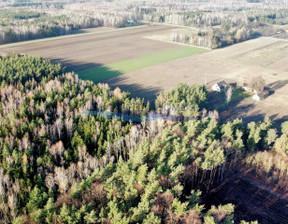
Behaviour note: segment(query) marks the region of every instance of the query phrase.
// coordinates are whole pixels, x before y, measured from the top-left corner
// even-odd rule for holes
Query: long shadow
[[[284,116],[283,116],[279,118],[275,119],[274,120],[274,125],[279,132],[281,129],[281,127],[282,123],[288,121],[288,115]],[[277,118],[277,115],[276,116]]]
[[[262,120],[265,118],[265,114],[263,113],[258,113],[254,115],[253,114],[253,118],[251,116],[247,116],[247,112],[255,107],[255,104],[251,103],[248,104],[240,106],[229,107],[227,110],[221,112],[221,120],[226,121],[232,121],[237,118],[242,118],[244,122],[248,122],[252,120],[253,119],[255,119],[258,121]]]
[[[87,63],[79,62],[72,60],[70,60],[62,58],[52,58],[54,59],[47,58],[53,63],[60,63],[64,66],[65,66],[67,72],[76,72],[76,73],[82,70],[83,70],[99,66],[103,66],[103,64],[97,63]]]
[[[227,105],[226,100],[226,96],[224,92],[216,93],[218,92],[209,92],[208,95],[208,110],[212,110],[216,109],[220,114],[221,121],[231,121],[237,118],[246,118],[247,116],[247,112],[255,107],[255,104],[251,103],[243,105],[240,103],[248,97],[244,95],[245,93],[242,89],[238,89],[237,97],[232,97],[232,99]],[[256,120],[261,120],[264,116],[263,114],[259,113],[256,118],[258,119]]]
[[[253,114],[247,115],[248,111],[254,108],[255,108],[255,104],[251,103],[251,104],[244,105],[242,106],[238,106],[230,110],[225,111],[220,114],[221,120],[221,121],[225,122],[226,121],[232,121],[236,119],[236,118],[240,118],[242,119],[244,124],[246,124],[252,122],[257,122],[264,121],[264,120],[267,116],[268,115],[264,112],[260,110],[255,111]],[[268,117],[273,121],[273,127],[276,128],[279,132],[281,129],[281,124],[286,121],[288,121],[288,115],[279,117],[279,114],[275,114]]]
[[[98,69],[94,71],[94,69],[89,75],[89,72],[83,72],[80,76],[80,78],[86,80],[90,80],[96,83],[108,83],[112,89],[119,87],[122,91],[126,91],[130,92],[131,96],[135,98],[138,97],[143,98],[151,103],[151,107],[153,108],[157,96],[163,89],[153,87],[149,87],[141,85],[137,83],[137,78],[134,83],[127,84],[127,77],[123,76],[122,77],[123,71],[113,70],[106,66],[102,64],[98,63],[86,63],[69,60],[61,58],[55,58],[50,61],[56,63],[60,63],[66,66],[66,71],[70,72],[75,71],[73,72],[77,73],[82,70],[98,67]],[[249,110],[253,109],[256,105],[253,103],[246,104],[244,105],[240,105],[242,101],[246,97],[240,97],[230,102],[228,107],[225,102],[226,98],[224,93],[216,93],[210,92],[208,98],[208,108],[206,108],[210,110],[217,109],[220,113],[220,117],[223,122],[227,121],[231,121],[237,118],[242,118],[245,123],[253,121],[263,121],[266,116],[266,114],[261,111],[257,111],[251,115],[247,116]],[[288,84],[288,80],[280,80],[270,84],[269,83],[268,88],[274,91]],[[279,118],[277,113],[270,117],[275,123],[276,127],[280,128],[281,122],[288,120],[288,116],[286,116]],[[96,81],[99,80],[99,76],[103,76],[102,77],[101,81]]]
[[[162,90],[160,88],[150,87],[145,87],[136,83],[130,84],[125,84],[125,82],[127,79],[126,77],[119,75],[119,76],[111,78],[105,81],[108,83],[110,87],[114,88],[119,87],[121,90],[130,92],[132,97],[136,97],[145,98],[145,100],[150,101],[151,105],[152,106],[153,106],[157,96]]]
[[[277,90],[283,87],[288,84],[288,80],[278,80],[278,81],[271,83],[266,86],[266,88],[269,92],[269,95],[273,95],[275,92]]]
[[[35,37],[25,38],[20,40],[8,42],[1,44],[2,45],[16,43],[28,41],[38,40],[45,39],[53,38],[58,37],[70,35],[81,34],[88,33],[88,31],[86,30],[80,29],[78,30],[72,30],[69,32],[59,34],[55,35],[45,36],[41,37],[33,36]]]
[[[259,110],[248,116],[246,114],[249,110],[254,108],[256,104],[249,104],[247,105],[239,106],[233,109],[233,111],[226,111],[222,113],[221,112],[220,118],[221,116],[221,121],[225,122],[226,121],[232,121],[236,119],[236,118],[240,118],[242,119],[244,124],[247,124],[251,122],[263,122],[264,120],[267,116],[267,114]],[[273,127],[277,129],[279,132],[281,129],[281,124],[286,121],[288,121],[288,115],[279,117],[279,114],[273,114],[275,115],[268,116],[273,122]]]
[[[86,80],[90,80],[96,83],[108,83],[112,89],[119,87],[122,91],[126,91],[130,92],[132,97],[136,97],[145,98],[146,101],[150,101],[152,107],[153,107],[156,96],[160,93],[161,89],[152,87],[148,87],[137,84],[139,83],[126,84],[127,79],[121,75],[124,74],[122,71],[116,70],[111,69],[103,64],[99,63],[88,63],[78,62],[73,60],[69,60],[62,58],[54,58],[49,60],[54,63],[60,63],[64,66],[67,72],[74,72],[80,74],[79,78]],[[94,71],[81,72],[82,70],[86,70],[92,68],[94,68],[97,67]]]
[[[208,97],[208,109],[211,110],[215,109],[219,111],[220,115],[220,122],[232,121],[237,118],[241,118],[244,123],[263,121],[267,115],[265,111],[257,110],[252,113],[250,111],[256,109],[256,102],[248,102],[242,103],[242,101],[246,99],[245,92],[240,90],[237,98],[232,100],[227,106],[226,101],[226,97],[224,92],[219,93],[213,92],[209,92]],[[275,127],[280,130],[281,123],[288,120],[288,116],[284,116],[280,117],[279,114],[275,114],[268,117],[273,121]],[[269,88],[270,92],[275,91],[283,87],[288,84],[288,80],[279,80],[279,81],[272,83],[266,87]],[[247,96],[250,98],[252,96]]]

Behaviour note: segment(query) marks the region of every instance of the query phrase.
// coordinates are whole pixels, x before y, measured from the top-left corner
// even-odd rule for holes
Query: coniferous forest
[[[154,109],[143,99],[131,98],[129,92],[124,92],[117,88],[113,90],[107,85],[80,80],[75,73],[65,73],[65,69],[59,64],[53,64],[41,58],[13,54],[0,58],[0,223],[133,223],[235,223],[258,223],[254,220],[239,220],[234,214],[234,205],[230,203],[216,206],[206,206],[203,200],[209,189],[229,176],[234,175],[247,168],[250,174],[263,177],[272,184],[280,183],[282,189],[287,190],[287,180],[288,170],[285,161],[288,151],[288,122],[283,123],[278,131],[268,118],[261,122],[252,122],[248,124],[239,119],[229,122],[219,122],[217,111],[207,109],[207,89],[203,86],[182,84],[170,91],[161,93],[156,100]],[[123,113],[144,118],[139,122],[124,120],[82,112],[101,111]],[[167,114],[166,119],[160,119],[158,114]]]

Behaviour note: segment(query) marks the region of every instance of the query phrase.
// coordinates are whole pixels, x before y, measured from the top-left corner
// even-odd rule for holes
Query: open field
[[[193,83],[211,84],[218,80],[225,79],[232,82],[237,82],[240,77],[249,81],[252,77],[261,75],[265,79],[268,86],[275,92],[263,101],[259,102],[252,101],[249,97],[238,102],[236,106],[230,107],[222,114],[221,118],[232,119],[239,117],[254,119],[261,119],[265,116],[269,116],[276,120],[281,119],[287,119],[288,113],[288,41],[286,40],[268,37],[264,37],[248,41],[228,47],[193,55],[205,51],[199,48],[188,47],[170,42],[148,39],[149,36],[161,35],[175,29],[175,27],[158,25],[152,26],[145,26],[115,29],[98,28],[84,33],[6,45],[0,47],[0,54],[11,52],[23,53],[40,56],[54,61],[63,63],[69,71],[77,71],[82,78],[96,81],[105,81],[113,87],[118,86],[131,92],[133,96],[139,96],[151,100],[155,100],[155,95],[180,83],[195,84]]]
[[[196,83],[205,84],[211,84],[222,79],[233,82],[237,82],[241,76],[247,82],[256,76],[262,76],[265,80],[267,85],[275,92],[263,101],[257,102],[247,98],[238,103],[235,107],[229,108],[226,112],[222,114],[222,117],[232,119],[239,117],[254,119],[261,119],[266,116],[269,116],[275,120],[282,119],[288,119],[288,50],[288,41],[275,38],[264,37],[245,42],[221,49],[210,51],[205,53],[192,56],[153,66],[143,69],[128,73],[124,75],[107,80],[111,86],[119,86],[125,90],[131,91],[134,96],[139,96],[148,98],[152,100],[154,95],[161,91],[166,90],[180,83],[185,83],[192,84]]]
[[[0,49],[10,48],[11,47],[15,47],[28,44],[45,42],[53,40],[57,40],[70,38],[74,36],[74,35],[81,36],[89,35],[99,33],[110,31],[116,31],[116,29],[115,28],[103,27],[96,27],[98,28],[93,28],[77,30],[72,31],[70,34],[63,35],[51,37],[37,39],[24,41],[17,42],[6,44],[2,44],[0,45]]]
[[[119,75],[135,71],[151,66],[175,60],[181,58],[208,51],[202,48],[192,47],[179,47],[179,48],[162,51],[147,55],[110,64],[106,65],[93,67],[88,69],[84,70],[78,72],[80,78],[87,80],[91,80],[95,82],[100,82]]]
[[[0,46],[0,54],[6,54],[10,52],[23,53],[37,56],[41,56],[47,59],[50,59],[55,62],[61,62],[71,71],[79,71],[94,67],[96,66],[109,64],[162,51],[172,49],[179,48],[178,44],[168,43],[142,38],[143,36],[157,34],[168,30],[172,27],[164,26],[141,26],[137,27],[133,27],[117,29],[107,29],[103,28],[95,29],[91,32],[64,36],[39,40],[23,42]]]

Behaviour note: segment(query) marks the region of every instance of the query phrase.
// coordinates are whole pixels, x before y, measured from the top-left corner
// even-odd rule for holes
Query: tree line
[[[129,13],[122,14],[124,13],[115,12],[110,15],[105,12],[101,12],[93,11],[93,8],[75,12],[77,9],[57,10],[45,12],[44,10],[33,10],[33,11],[25,9],[17,10],[13,9],[4,9],[0,11],[0,44],[3,44],[21,41],[35,39],[64,35],[74,33],[75,31],[87,28],[102,27],[121,27],[130,26],[129,21],[135,21],[135,26],[137,20],[133,14]]]
[[[12,6],[7,5],[5,9],[0,10],[0,44],[70,34],[81,29],[97,27],[114,27],[116,28],[141,24],[141,20],[199,28],[201,30],[197,33],[191,33],[176,31],[169,39],[173,41],[205,47],[214,48],[218,48],[243,41],[263,35],[275,35],[278,31],[285,32],[284,28],[280,28],[274,29],[273,24],[283,25],[287,24],[287,9],[282,7],[281,2],[266,1],[260,5],[249,3],[245,0],[230,4],[225,1],[221,1],[216,3],[212,1],[159,1],[161,2],[153,1],[148,2],[138,1],[106,1],[90,2],[90,1],[78,3],[77,1],[45,1],[41,3],[33,2],[19,2]]]

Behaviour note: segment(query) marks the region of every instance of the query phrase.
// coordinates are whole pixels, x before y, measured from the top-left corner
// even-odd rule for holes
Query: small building
[[[253,89],[246,83],[245,83],[241,86],[242,88],[242,89],[248,92],[253,92]]]
[[[253,100],[260,101],[266,98],[268,95],[269,94],[268,91],[262,91],[262,92],[254,94],[252,98]]]
[[[253,89],[251,86],[246,83],[245,82],[242,86],[241,85],[242,89],[248,92],[256,94],[258,93],[257,90]]]
[[[228,84],[223,80],[219,82],[214,84],[211,88],[212,91],[219,92],[225,91],[228,86]]]
[[[127,25],[129,26],[133,26],[137,25],[137,22],[135,20],[131,19],[132,20],[127,20]]]
[[[252,98],[253,100],[260,101],[261,99],[261,95],[259,94],[254,94]]]
[[[246,86],[242,86],[242,89],[248,92],[253,92],[253,91],[250,87]]]

